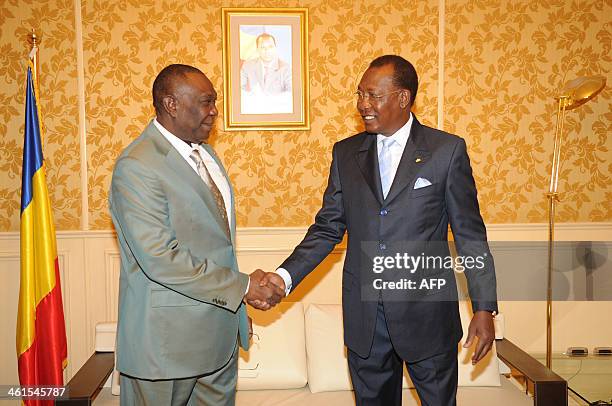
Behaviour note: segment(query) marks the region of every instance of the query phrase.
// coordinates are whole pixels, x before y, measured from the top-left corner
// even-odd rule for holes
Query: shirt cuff
[[[286,269],[282,268],[277,268],[276,272],[283,280],[285,284],[285,296],[288,296],[292,288],[292,279],[290,275]]]

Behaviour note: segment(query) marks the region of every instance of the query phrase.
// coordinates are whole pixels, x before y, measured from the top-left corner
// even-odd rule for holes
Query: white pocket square
[[[414,190],[419,189],[432,185],[432,184],[428,179],[419,177],[416,181],[414,185]]]

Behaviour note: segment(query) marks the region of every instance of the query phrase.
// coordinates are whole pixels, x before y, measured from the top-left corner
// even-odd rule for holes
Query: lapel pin
[[[417,163],[419,163],[423,160],[419,157],[415,159],[416,164]]]

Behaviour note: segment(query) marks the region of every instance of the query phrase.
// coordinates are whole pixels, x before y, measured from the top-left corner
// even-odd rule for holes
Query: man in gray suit
[[[121,267],[117,345],[117,368],[121,373],[121,405],[234,405],[237,376],[237,345],[248,348],[250,326],[243,300],[258,300],[269,306],[277,303],[283,293],[259,283],[265,273],[242,274],[238,270],[235,249],[235,205],[230,183],[223,166],[212,148],[206,143],[218,112],[215,106],[217,95],[210,80],[199,70],[191,66],[175,64],[163,69],[153,83],[153,102],[157,116],[121,154],[114,168],[109,200],[111,212],[121,251]]]

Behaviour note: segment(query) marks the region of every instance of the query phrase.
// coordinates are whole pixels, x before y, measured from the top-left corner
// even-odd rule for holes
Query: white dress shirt
[[[387,137],[381,134],[377,134],[377,152],[382,148],[382,140],[385,138],[389,138],[395,141],[389,146],[391,154],[392,163],[391,170],[392,179],[394,179],[403,153],[409,137],[413,120],[413,115],[410,113],[409,119],[400,129],[390,136]],[[287,296],[292,288],[292,280],[290,275],[286,269],[282,268],[277,268],[276,273],[282,278],[286,287],[285,292]],[[378,171],[378,167],[374,169]]]
[[[184,141],[180,139],[165,128],[154,118],[153,123],[161,133],[165,137],[196,173],[200,177],[196,164],[190,157],[193,149],[198,148],[204,164],[208,170],[212,179],[217,186],[223,198],[227,213],[228,222],[231,226],[233,220],[231,202],[231,195],[230,186],[220,167],[206,149],[197,144],[191,144],[191,147]]]
[[[409,119],[400,129],[390,136],[385,136],[381,134],[377,134],[377,151],[381,150],[383,142],[383,139],[390,139],[394,141],[389,146],[391,157],[391,185],[395,177],[401,158],[409,137],[413,119],[413,115],[410,113]]]

